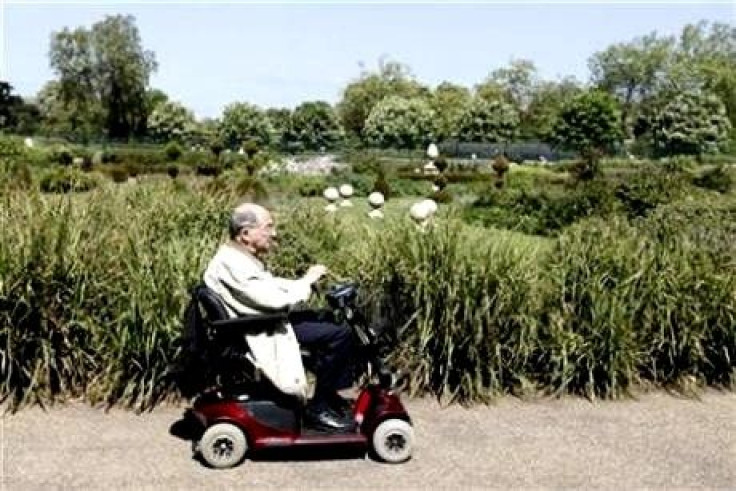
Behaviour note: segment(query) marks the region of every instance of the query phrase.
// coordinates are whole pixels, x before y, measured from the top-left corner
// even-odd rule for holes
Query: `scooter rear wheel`
[[[242,461],[248,448],[247,439],[243,431],[238,427],[229,423],[218,423],[209,427],[203,434],[197,446],[200,454],[206,463],[215,468],[227,468],[235,466]]]
[[[372,439],[373,450],[378,457],[385,462],[390,463],[401,463],[407,461],[412,455],[414,440],[414,434],[413,427],[407,422],[403,420],[394,418],[386,420],[379,424],[373,434]]]

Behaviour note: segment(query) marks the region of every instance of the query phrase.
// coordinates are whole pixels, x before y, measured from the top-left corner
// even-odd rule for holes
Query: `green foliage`
[[[258,107],[251,104],[238,102],[230,104],[225,108],[219,128],[219,134],[222,139],[225,146],[231,149],[238,150],[246,141],[253,141],[262,146],[266,146],[270,143],[274,130],[266,114]]]
[[[522,232],[529,234],[548,235],[556,235],[563,229],[582,219],[598,215],[608,215],[615,210],[615,200],[612,192],[605,183],[595,182],[583,183],[575,187],[555,190],[530,190],[525,188],[517,189],[489,190],[464,211],[465,219],[472,223]]]
[[[379,171],[375,180],[372,191],[382,193],[384,200],[388,200],[391,196],[391,187],[386,177],[385,172]]]
[[[447,204],[453,202],[453,197],[451,193],[447,189],[441,188],[441,189],[432,193],[429,197],[439,204]]]
[[[620,125],[620,113],[615,99],[603,91],[591,90],[577,96],[564,107],[554,127],[553,134],[554,139],[561,145],[566,148],[572,149],[582,154],[594,152],[609,153],[613,150],[614,145],[622,139],[622,133]]]
[[[58,145],[53,148],[50,154],[49,159],[51,162],[62,165],[67,166],[71,165],[74,157],[71,149],[66,146]]]
[[[168,166],[167,167],[167,172],[168,176],[172,179],[176,179],[178,176],[180,171],[178,166],[172,164]]]
[[[155,138],[157,142],[187,142],[195,131],[195,119],[193,113],[177,102],[168,100],[156,105],[148,117],[147,126],[149,134]]]
[[[615,187],[615,195],[623,205],[625,211],[629,217],[643,216],[663,204],[669,203],[683,196],[686,192],[687,180],[685,173],[668,171],[662,172],[651,166],[644,166],[634,174],[629,176]]]
[[[385,148],[413,149],[423,146],[426,142],[431,140],[434,132],[434,112],[426,101],[422,99],[407,99],[397,96],[392,96],[384,99],[374,106],[365,122],[364,135],[367,140],[373,144]]]
[[[253,159],[260,150],[260,147],[257,141],[253,140],[249,140],[244,143],[242,147],[249,160]]]
[[[292,276],[314,262],[329,264],[336,277],[353,277],[363,285],[368,311],[380,313],[397,331],[389,362],[407,373],[410,394],[429,393],[448,400],[472,402],[505,392],[578,393],[592,397],[616,397],[643,382],[669,387],[690,376],[702,383],[729,387],[734,383],[736,292],[736,205],[719,195],[705,201],[664,205],[631,222],[616,217],[590,218],[566,229],[553,241],[539,240],[514,233],[470,227],[442,213],[433,226],[421,231],[410,225],[405,208],[386,206],[386,220],[379,227],[348,214],[326,215],[320,202],[299,201],[278,209],[281,247],[270,263],[276,275]],[[201,280],[201,272],[223,237],[227,214],[234,201],[227,179],[210,179],[224,191],[205,194],[159,181],[117,189],[103,188],[85,196],[62,200],[33,193],[7,195],[0,221],[0,305],[0,343],[5,349],[0,395],[12,407],[70,396],[145,409],[177,396],[169,368],[176,355],[182,315],[190,287]],[[591,200],[601,190],[588,190]]]
[[[706,94],[686,93],[681,93],[668,102],[657,116],[652,126],[652,132],[657,151],[662,155],[693,155],[697,156],[707,153],[716,153],[726,145],[731,127],[723,103],[715,96]]]
[[[291,113],[288,127],[281,138],[288,142],[298,142],[304,150],[311,150],[330,149],[334,148],[342,141],[344,134],[336,113],[330,105],[323,101],[303,102]]]
[[[178,143],[174,141],[170,141],[164,148],[164,153],[168,161],[171,162],[177,161],[182,155],[183,151],[181,147]]]
[[[122,165],[116,165],[108,169],[108,172],[113,182],[118,183],[124,183],[128,181],[129,176],[127,167]]]
[[[44,173],[41,178],[39,183],[41,191],[47,193],[58,193],[81,192],[89,191],[97,187],[98,183],[97,179],[91,175],[74,168],[55,168]]]
[[[471,92],[468,88],[447,82],[443,82],[433,91],[429,102],[435,114],[435,124],[437,137],[440,141],[450,139],[456,136],[459,119],[472,100]]]
[[[222,173],[223,167],[219,164],[215,162],[202,162],[196,165],[196,174],[199,176],[218,176]]]
[[[29,168],[25,161],[27,157],[27,151],[20,141],[14,138],[7,137],[0,135],[0,190],[15,189],[21,190],[30,188],[33,184],[33,179]]]
[[[56,100],[64,107],[73,107],[74,111],[68,114],[70,129],[74,131],[81,126],[87,126],[86,137],[93,130],[97,135],[104,133],[114,139],[123,139],[144,133],[147,119],[146,95],[150,77],[157,67],[153,52],[144,50],[133,16],[116,15],[106,17],[88,29],[82,27],[72,30],[66,28],[52,34],[51,45],[49,53],[51,66],[59,78]]]
[[[486,143],[509,142],[517,136],[520,122],[518,111],[509,103],[499,100],[490,101],[481,97],[475,97],[460,117],[458,123],[458,137],[461,141]]]
[[[724,166],[719,166],[714,168],[706,170],[693,179],[693,184],[699,187],[720,192],[721,193],[726,193],[733,189],[733,179]]]
[[[380,60],[377,72],[371,72],[364,71],[358,79],[348,84],[337,107],[338,113],[343,127],[352,137],[363,137],[366,121],[376,105],[385,98],[393,96],[408,99],[425,96],[428,89],[416,81],[410,73],[408,67],[398,62]]]

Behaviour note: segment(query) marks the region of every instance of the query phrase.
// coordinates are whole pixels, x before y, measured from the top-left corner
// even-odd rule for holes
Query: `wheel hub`
[[[216,440],[213,444],[213,453],[216,457],[221,458],[226,458],[232,455],[233,450],[234,446],[233,442],[228,438],[223,437]]]
[[[391,434],[386,439],[386,449],[393,453],[399,453],[405,448],[406,444],[406,439],[404,435],[398,434]]]

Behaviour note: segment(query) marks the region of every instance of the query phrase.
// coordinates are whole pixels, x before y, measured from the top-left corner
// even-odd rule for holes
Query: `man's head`
[[[230,237],[243,245],[252,253],[258,255],[268,252],[272,247],[276,234],[275,225],[270,213],[267,209],[259,205],[251,203],[244,203],[235,208],[231,216],[229,225]]]

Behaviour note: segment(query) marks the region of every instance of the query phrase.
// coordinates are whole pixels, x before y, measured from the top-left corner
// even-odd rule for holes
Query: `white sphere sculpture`
[[[323,193],[324,198],[328,200],[329,204],[325,206],[325,211],[330,212],[334,212],[337,210],[337,206],[335,205],[335,201],[339,199],[339,194],[338,190],[334,187],[327,187]]]
[[[353,194],[354,191],[352,186],[349,184],[342,184],[339,189],[340,194],[343,198],[340,204],[341,206],[348,207],[353,206],[349,199]]]
[[[353,195],[354,191],[352,186],[349,184],[344,184],[340,186],[339,191],[340,195],[344,198],[349,198]]]
[[[421,202],[429,211],[430,216],[435,214],[438,208],[437,204],[434,200],[430,199],[426,199]]]
[[[380,208],[385,203],[385,199],[382,193],[378,192],[372,192],[368,197],[368,201],[370,205],[374,208]]]
[[[409,213],[412,219],[420,224],[425,222],[430,217],[432,213],[431,208],[426,201],[414,203],[410,208]]]
[[[436,144],[432,143],[428,146],[427,152],[427,156],[431,159],[435,159],[439,156],[439,152],[437,147]]]
[[[338,191],[335,187],[327,187],[323,193],[324,198],[331,202],[333,202],[339,199],[340,195]]]

